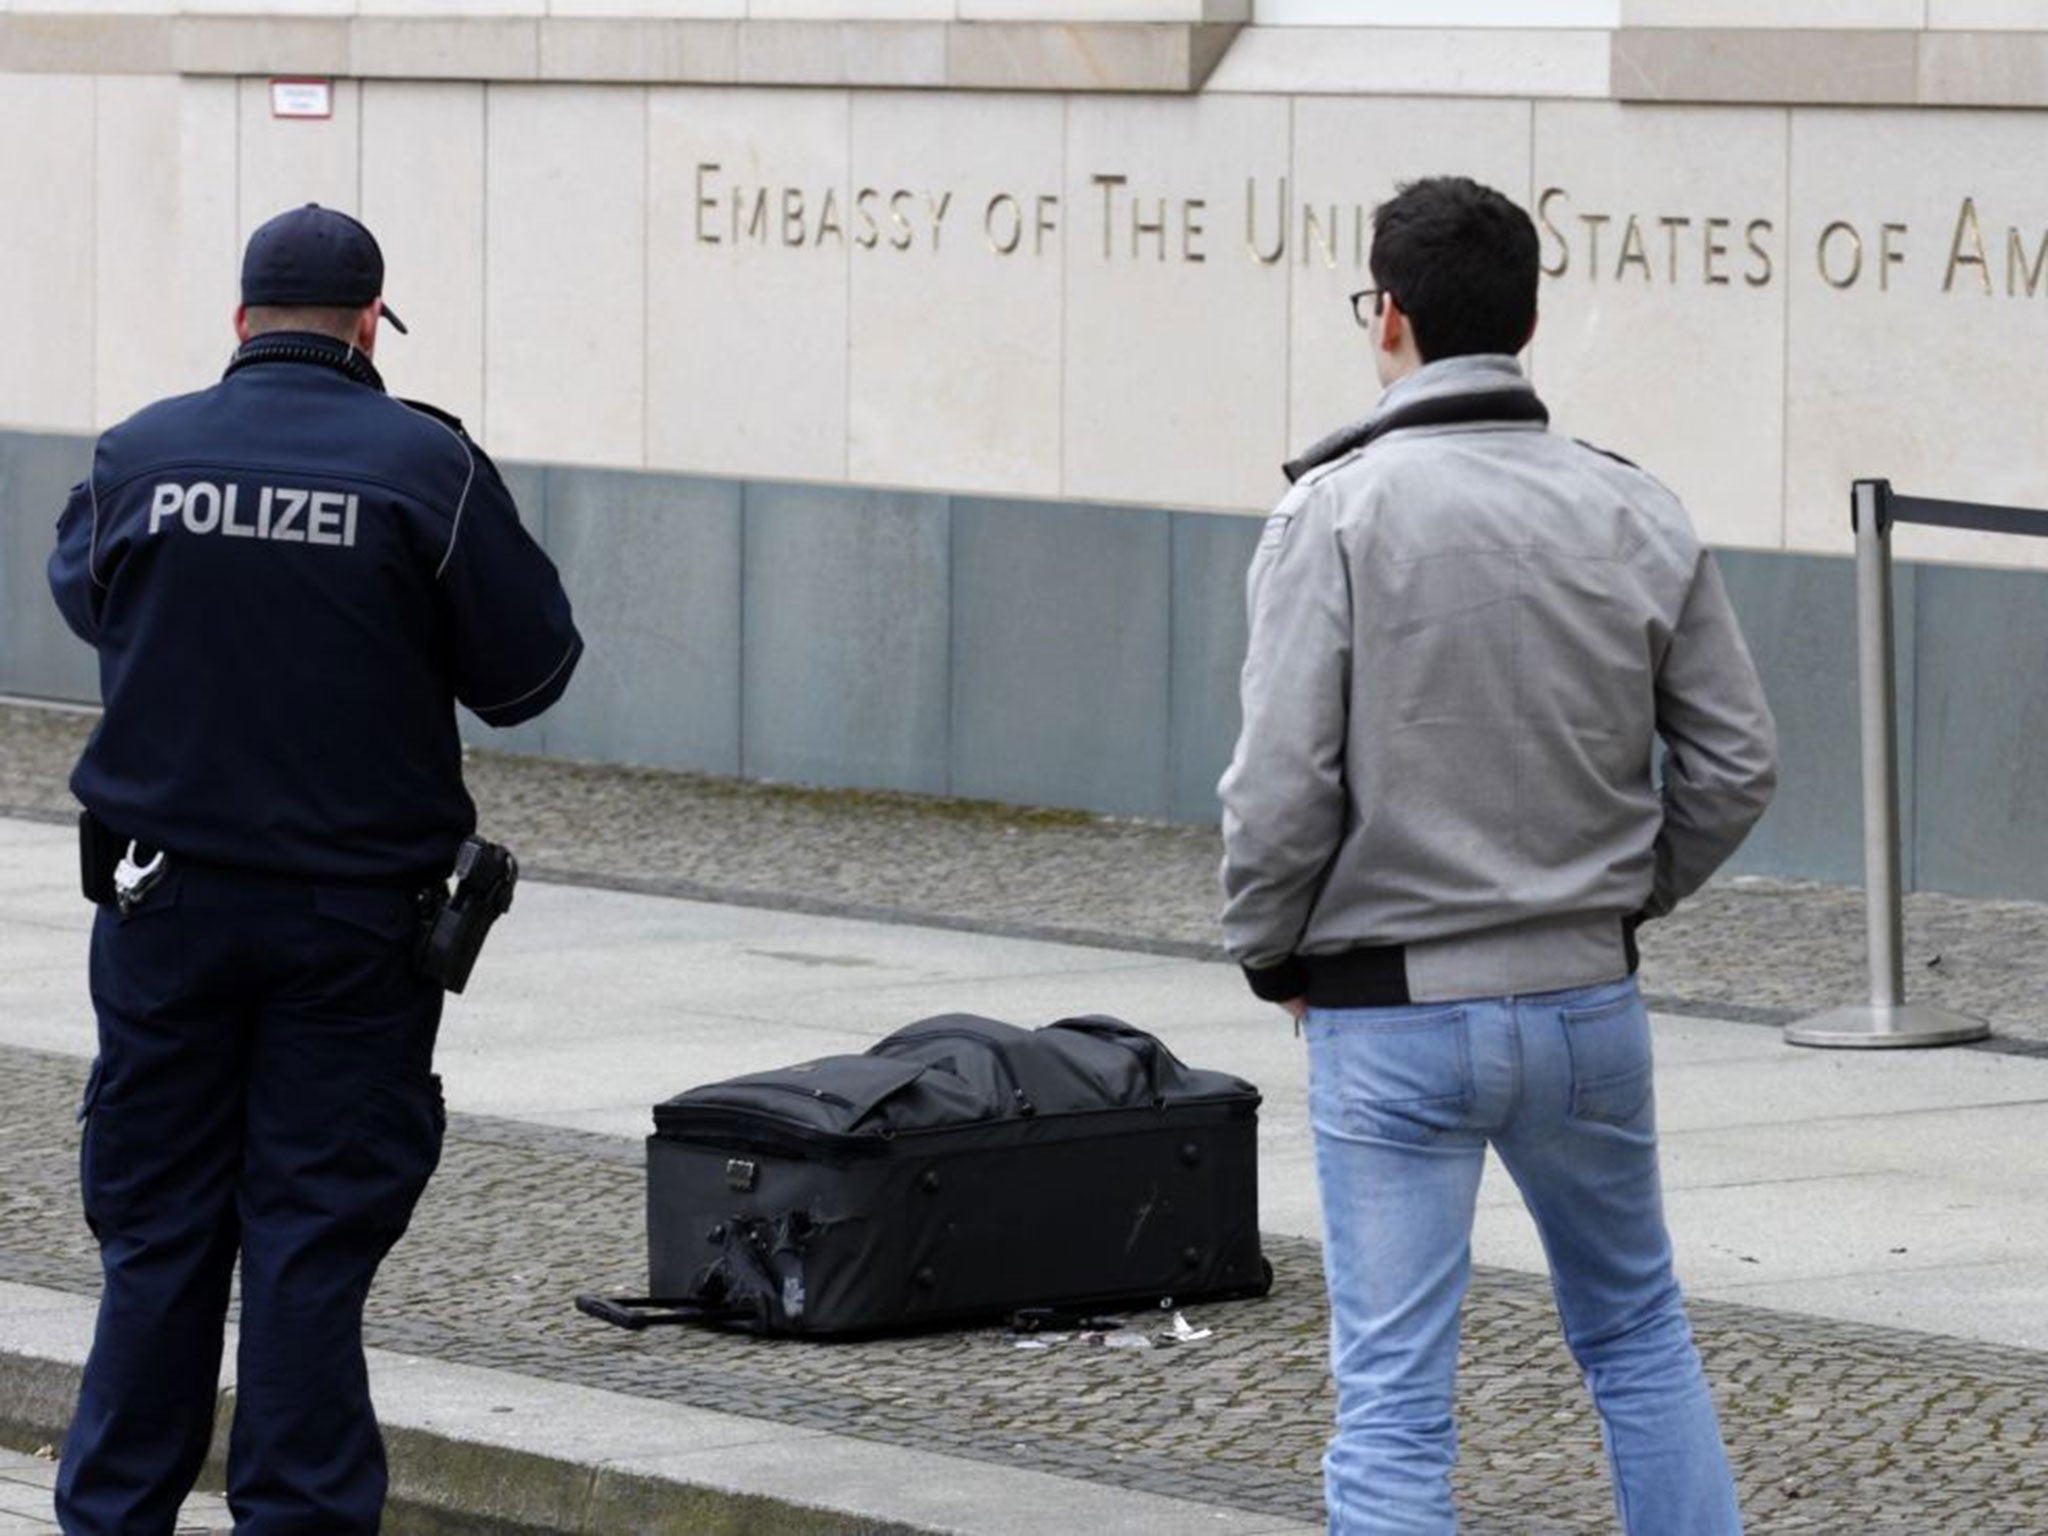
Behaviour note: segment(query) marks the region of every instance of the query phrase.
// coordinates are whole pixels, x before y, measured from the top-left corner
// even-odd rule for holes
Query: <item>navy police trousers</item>
[[[431,1061],[443,993],[412,970],[413,898],[404,890],[339,887],[175,865],[127,918],[101,910],[90,949],[100,1048],[82,1104],[82,1204],[101,1251],[104,1285],[95,1338],[58,1473],[56,1513],[70,1536],[168,1536],[211,1440],[231,1272],[240,1256],[241,1304],[234,1415],[227,1456],[228,1497],[240,1536],[376,1532],[387,1486],[384,1455],[368,1392],[360,1329],[367,1292],[380,1262],[401,1234],[439,1157],[445,1117]]]

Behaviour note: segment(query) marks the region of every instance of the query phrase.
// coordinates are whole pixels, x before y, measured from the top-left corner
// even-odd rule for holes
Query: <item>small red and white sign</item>
[[[333,115],[332,80],[304,78],[273,78],[270,82],[272,116],[281,119],[331,119]]]

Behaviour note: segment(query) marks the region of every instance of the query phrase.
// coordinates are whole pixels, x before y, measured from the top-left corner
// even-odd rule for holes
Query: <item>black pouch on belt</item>
[[[114,880],[115,869],[128,847],[129,841],[109,827],[87,809],[80,814],[79,829],[82,892],[88,901],[100,905],[113,905],[117,898]]]
[[[457,883],[453,893],[438,901],[430,888],[422,913],[422,927],[415,952],[415,969],[453,993],[462,992],[491,925],[510,908],[518,875],[517,859],[506,847],[471,837],[460,847],[454,872]]]

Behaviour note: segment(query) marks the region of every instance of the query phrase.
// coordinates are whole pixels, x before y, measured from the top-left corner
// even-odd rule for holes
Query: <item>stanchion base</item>
[[[1893,1048],[1930,1047],[1964,1043],[1988,1038],[1991,1032],[1987,1021],[1939,1007],[1911,1004],[1889,1005],[1870,1004],[1838,1008],[1784,1027],[1784,1040],[1793,1045],[1826,1048]]]

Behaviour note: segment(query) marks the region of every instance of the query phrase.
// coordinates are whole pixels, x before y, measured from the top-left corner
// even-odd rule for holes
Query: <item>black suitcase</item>
[[[1264,1294],[1272,1276],[1258,1245],[1255,1142],[1258,1090],[1238,1078],[1184,1067],[1155,1037],[1112,1018],[1070,1018],[1036,1031],[959,1013],[912,1023],[860,1055],[835,1056],[694,1088],[657,1106],[647,1152],[650,1300],[577,1299],[583,1310],[629,1326],[667,1320],[710,1320],[769,1334],[837,1335],[984,1317],[1027,1308],[1090,1309]]]

